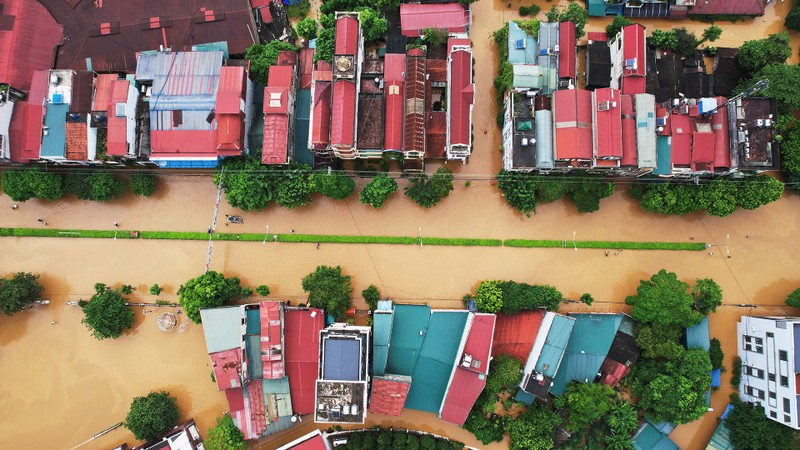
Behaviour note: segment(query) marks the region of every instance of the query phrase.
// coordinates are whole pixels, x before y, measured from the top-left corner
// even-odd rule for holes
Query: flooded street
[[[656,241],[700,241],[716,245],[709,252],[623,251],[619,256],[605,257],[603,250],[432,247],[373,245],[300,244],[215,242],[211,268],[242,279],[244,285],[270,284],[273,299],[302,300],[301,278],[320,264],[341,265],[353,278],[356,305],[364,305],[358,293],[372,283],[399,302],[424,302],[438,308],[461,307],[461,297],[483,279],[497,278],[554,285],[572,299],[588,291],[597,299],[591,310],[620,311],[641,280],[663,268],[677,273],[683,280],[711,277],[723,288],[725,305],[711,319],[711,336],[721,339],[729,371],[735,351],[735,320],[751,310],[732,305],[756,303],[755,314],[789,314],[780,306],[788,293],[800,286],[797,266],[800,249],[800,196],[785,193],[784,199],[754,211],[740,211],[723,219],[698,214],[682,217],[662,217],[645,214],[621,185],[615,195],[602,201],[599,213],[579,215],[570,201],[539,205],[538,214],[529,219],[509,209],[492,181],[501,164],[500,141],[492,83],[498,63],[491,33],[516,15],[520,2],[479,1],[473,5],[475,18],[472,33],[476,60],[475,153],[467,166],[447,165],[474,179],[468,188],[459,180],[450,196],[431,211],[418,207],[398,192],[381,211],[363,206],[355,196],[343,203],[316,197],[313,205],[291,211],[274,206],[260,213],[241,213],[223,203],[220,212],[242,214],[245,224],[218,227],[222,231],[364,235],[417,235],[447,237],[558,239]],[[201,327],[190,325],[185,333],[158,331],[154,314],[143,316],[139,307],[135,329],[116,341],[96,341],[81,323],[81,309],[64,305],[66,301],[90,297],[95,282],[136,285],[132,301],[155,301],[146,288],[156,282],[166,288],[160,299],[173,300],[179,284],[203,272],[207,249],[206,242],[64,239],[0,238],[0,275],[24,270],[41,274],[49,306],[0,319],[0,391],[5,406],[0,413],[0,448],[67,449],[125,418],[132,397],[165,388],[178,398],[182,418],[195,417],[203,434],[228,405],[213,383]],[[209,177],[164,176],[154,199],[126,197],[105,204],[66,199],[50,203],[31,199],[12,211],[9,197],[0,195],[0,224],[5,227],[39,227],[41,218],[52,228],[112,229],[115,221],[124,230],[204,231],[212,219],[216,190]],[[766,17],[735,24],[721,22],[724,31],[716,46],[738,46],[741,41],[779,30],[790,2],[768,4]],[[711,396],[715,411],[697,422],[679,427],[672,437],[683,449],[704,449],[728,398],[730,375],[723,373],[723,387]],[[502,444],[483,446],[472,441],[463,429],[435,420],[431,414],[407,410],[398,418],[370,416],[367,423],[420,428],[490,449],[506,447]],[[107,448],[133,438],[127,430],[121,428],[81,448]],[[307,421],[274,441],[280,445],[315,426]],[[650,29],[673,27],[677,22],[643,20]],[[600,31],[610,19],[591,19],[587,30]],[[677,23],[700,34],[707,24],[685,21]],[[588,310],[587,306],[571,304],[564,311]],[[799,45],[797,33],[792,34],[793,49]],[[546,11],[550,3],[536,1]]]

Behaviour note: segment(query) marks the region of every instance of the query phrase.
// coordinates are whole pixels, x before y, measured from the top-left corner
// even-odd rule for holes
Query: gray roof
[[[539,110],[534,113],[535,120],[536,142],[536,161],[537,168],[544,169],[550,169],[554,167],[553,134],[552,112],[548,110]]]
[[[636,124],[636,138],[639,168],[654,168],[657,166],[656,145],[655,102],[655,97],[651,94],[638,94],[634,96]]]
[[[242,321],[243,317],[243,312],[241,308],[237,306],[231,306],[229,307],[224,307],[205,309],[200,310],[202,324],[207,346],[208,353],[213,353],[221,351],[240,347],[242,341],[243,327]]]

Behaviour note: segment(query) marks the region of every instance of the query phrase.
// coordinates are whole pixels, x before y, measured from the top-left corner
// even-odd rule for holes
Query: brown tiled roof
[[[69,121],[66,125],[66,159],[74,161],[85,161],[88,159],[87,146],[87,126],[86,122],[70,123]]]
[[[427,114],[426,121],[426,143],[425,158],[445,158],[446,136],[446,121],[447,113],[444,111],[431,111]]]
[[[427,72],[429,75],[429,81],[434,82],[447,82],[447,61],[443,59],[427,59]]]

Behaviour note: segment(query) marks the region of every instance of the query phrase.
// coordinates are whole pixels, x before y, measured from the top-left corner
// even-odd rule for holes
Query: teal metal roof
[[[248,359],[247,366],[248,375],[250,379],[258,379],[263,377],[263,362],[261,356],[261,350],[260,335],[247,334],[245,337],[245,351]]]
[[[293,159],[299,163],[304,163],[313,166],[314,162],[314,158],[312,152],[308,147],[308,142],[310,119],[310,115],[311,93],[310,89],[297,90],[296,97],[296,107],[294,119],[295,120],[294,131],[294,140],[295,142]]]
[[[660,433],[651,425],[646,423],[639,430],[633,438],[634,450],[680,450],[678,446],[668,438],[669,437]]]
[[[250,308],[246,310],[246,333],[260,335],[261,331],[260,312],[260,308]]]
[[[544,346],[535,367],[536,371],[546,376],[553,378],[555,375],[563,356],[575,324],[575,319],[564,316],[555,314],[550,330],[548,332]]]
[[[383,311],[377,310],[373,315],[373,375],[380,376],[385,374],[388,357],[390,340],[392,328],[393,313],[390,311]]]
[[[656,175],[671,175],[671,137],[667,136],[657,136],[657,162],[656,169],[654,169],[652,173]]]
[[[393,302],[390,300],[379,300],[377,306],[377,310],[380,311],[392,311],[393,309]]]
[[[635,330],[635,323],[631,317],[623,314],[623,319],[619,327],[618,331],[627,334],[631,336],[636,337]]]
[[[509,22],[508,45],[508,62],[512,64],[537,64],[538,45],[536,39],[529,35],[518,26],[514,21]]]
[[[687,348],[702,348],[707,351],[710,349],[710,335],[708,318],[704,317],[700,323],[686,329],[685,332],[685,344]]]
[[[513,80],[512,84],[514,88],[527,89],[542,89],[544,74],[541,67],[537,65],[516,64],[512,66],[513,72]]]
[[[620,314],[574,314],[575,324],[563,361],[553,381],[551,392],[555,395],[563,394],[569,382],[573,380],[581,382],[592,382],[606,357],[624,316]]]
[[[49,157],[64,158],[66,150],[66,115],[69,110],[69,105],[64,103],[60,104],[48,103],[46,106],[45,126],[47,127],[47,134],[42,136],[42,143],[40,153],[41,157]]]
[[[725,426],[724,421],[721,421],[718,426],[707,447],[706,446],[706,450],[733,450],[733,446],[730,441],[730,433],[729,429]]]
[[[442,403],[453,368],[454,368],[468,315],[468,311],[436,311],[431,314],[428,328],[412,378],[412,384],[404,407],[438,413]]]
[[[270,396],[274,396],[274,405],[276,406],[279,417],[287,417],[293,415],[289,382],[288,377],[284,377],[279,379],[266,379],[262,380],[263,390],[265,398],[265,405],[270,405]]]
[[[519,387],[515,396],[513,400],[518,401],[530,406],[534,400],[534,395],[527,392],[520,388]]]
[[[602,17],[606,16],[606,6],[603,0],[587,0],[587,10],[589,16]]]
[[[240,347],[242,338],[241,334],[242,330],[242,312],[240,307],[235,306],[200,310],[202,324],[207,346],[208,353],[214,353],[216,352]]]
[[[401,375],[412,376],[419,356],[430,316],[430,307],[425,305],[395,305],[386,372]]]

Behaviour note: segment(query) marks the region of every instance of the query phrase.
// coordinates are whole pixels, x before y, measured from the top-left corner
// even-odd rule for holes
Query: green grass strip
[[[533,248],[570,248],[574,247],[581,248],[602,249],[613,250],[617,249],[640,250],[669,250],[692,251],[702,251],[706,249],[706,244],[701,242],[642,242],[620,241],[605,241],[537,240],[509,239],[504,241],[504,245],[508,247]]]
[[[573,248],[573,240],[535,240],[511,239],[503,241],[499,239],[455,238],[422,237],[422,244],[436,246],[481,247],[498,247],[502,246],[524,248]],[[420,241],[418,237],[406,236],[364,236],[342,235],[290,234],[277,234],[277,241],[284,243],[384,244],[391,245],[419,245]],[[68,230],[44,228],[0,228],[0,236],[31,237],[126,239],[135,239],[135,232],[130,230]],[[574,246],[580,248],[646,250],[678,250],[701,251],[705,249],[705,243],[691,242],[640,242],[618,241],[574,241]],[[165,240],[187,240],[206,241],[209,236],[204,232],[157,231],[139,231],[138,239]],[[213,233],[213,239],[217,241],[236,241],[263,242],[266,238],[264,233]],[[272,241],[275,235],[268,235],[265,240]]]

